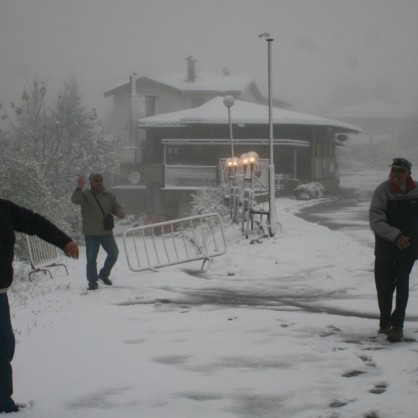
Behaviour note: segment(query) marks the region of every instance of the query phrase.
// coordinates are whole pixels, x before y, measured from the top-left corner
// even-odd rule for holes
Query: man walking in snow
[[[402,341],[405,316],[409,293],[409,276],[415,261],[418,257],[418,188],[411,176],[411,163],[404,158],[395,158],[390,166],[389,179],[378,186],[374,192],[371,203],[369,213],[370,225],[375,234],[375,266],[374,270],[380,316],[380,326],[379,333],[387,334],[388,341],[397,342]],[[392,300],[396,290],[395,307],[392,313]]]
[[[15,235],[15,231],[37,236],[46,241],[62,249],[67,256],[76,259],[80,256],[77,244],[62,231],[49,221],[40,215],[6,200],[0,199],[0,317],[0,413],[18,412],[19,408],[12,399],[13,389],[12,369],[11,362],[14,356],[15,344],[15,339],[11,323],[10,312],[7,291],[13,280],[13,266]]]
[[[103,176],[98,173],[92,173],[89,178],[90,184],[90,189],[84,189],[85,183],[84,177],[80,175],[77,180],[77,187],[74,191],[71,199],[72,203],[81,206],[82,226],[82,231],[85,236],[87,264],[86,271],[89,291],[98,289],[98,278],[106,285],[112,285],[109,275],[118,258],[119,251],[113,235],[113,219],[112,214],[122,219],[126,216],[123,209],[113,194],[105,189],[103,185]],[[97,269],[97,257],[101,245],[107,254],[104,264],[99,273]]]

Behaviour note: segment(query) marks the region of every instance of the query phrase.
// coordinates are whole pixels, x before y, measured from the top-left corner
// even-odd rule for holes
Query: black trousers
[[[390,325],[399,327],[403,327],[409,294],[409,277],[414,264],[416,260],[408,261],[396,261],[388,260],[382,257],[375,257],[375,281],[376,285],[378,302],[380,313],[380,326],[385,327]],[[396,289],[396,297],[395,308],[392,313],[393,296]]]
[[[15,347],[15,340],[10,317],[10,310],[8,300],[7,293],[1,293],[0,296],[0,412],[4,412],[11,411],[15,406],[12,396],[13,391],[12,370],[11,362],[13,358]]]

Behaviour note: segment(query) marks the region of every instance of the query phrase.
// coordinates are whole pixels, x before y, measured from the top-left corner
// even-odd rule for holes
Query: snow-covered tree
[[[222,217],[227,217],[229,214],[228,208],[225,204],[223,191],[220,187],[216,188],[205,188],[197,191],[197,193],[192,195],[192,199],[191,204],[192,207],[191,212],[192,215],[199,215],[212,212],[217,213]]]
[[[86,175],[93,171],[112,173],[118,169],[117,152],[119,145],[114,136],[106,132],[101,121],[97,116],[95,109],[89,110],[82,103],[77,80],[71,76],[65,83],[52,106],[47,105],[47,84],[34,80],[32,85],[24,90],[18,103],[11,103],[8,112],[4,107],[0,107],[0,145],[2,146],[0,178],[0,195],[23,205],[41,212],[54,221],[60,220],[60,224],[69,222],[75,229],[74,209],[69,200],[69,195],[74,188],[77,176],[81,173]]]
[[[11,151],[27,160],[38,164],[41,176],[46,186],[58,196],[66,193],[74,187],[74,180],[78,174],[93,171],[114,171],[117,165],[117,152],[118,144],[114,137],[104,130],[102,122],[98,119],[95,109],[89,110],[82,104],[77,81],[72,77],[66,81],[53,106],[49,108],[46,101],[47,89],[46,84],[35,80],[29,90],[23,90],[19,106],[13,103],[10,105],[14,112],[14,119],[8,118],[12,141]]]

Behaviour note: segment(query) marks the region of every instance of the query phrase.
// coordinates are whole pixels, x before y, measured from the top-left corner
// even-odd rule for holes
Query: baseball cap
[[[392,164],[388,166],[390,167],[397,168],[403,170],[411,170],[412,165],[407,159],[403,158],[394,158]]]
[[[103,178],[102,174],[101,174],[97,172],[94,172],[90,174],[89,178],[90,184],[94,178],[99,177]]]

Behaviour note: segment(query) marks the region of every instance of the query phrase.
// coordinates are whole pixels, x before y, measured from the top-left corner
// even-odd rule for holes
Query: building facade
[[[222,182],[225,158],[231,157],[231,149],[238,156],[251,150],[257,153],[264,165],[269,159],[269,141],[268,98],[261,94],[257,86],[248,76],[233,76],[225,69],[220,77],[197,72],[195,59],[188,57],[186,74],[155,79],[132,75],[129,81],[122,82],[106,92],[105,96],[113,96],[114,110],[113,114],[115,134],[125,138],[125,153],[121,169],[121,176],[112,188],[126,206],[127,212],[137,216],[144,213],[155,214],[170,218],[187,215],[191,194],[202,187],[215,186]],[[301,182],[320,181],[330,190],[338,186],[338,175],[335,156],[337,134],[362,131],[357,126],[287,110],[288,104],[273,99],[273,134],[275,175],[285,181],[288,190]],[[233,104],[228,109],[224,103],[224,96],[233,96]]]

